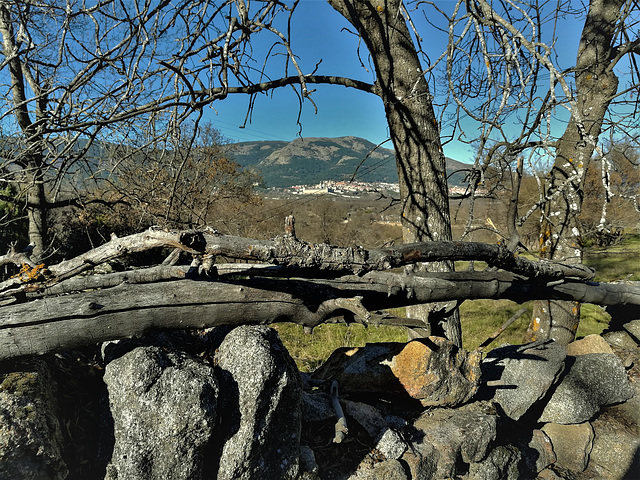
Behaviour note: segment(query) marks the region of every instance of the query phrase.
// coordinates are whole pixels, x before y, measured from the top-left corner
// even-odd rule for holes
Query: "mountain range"
[[[254,141],[235,143],[227,146],[228,154],[244,168],[252,168],[262,175],[266,187],[289,187],[295,185],[314,185],[324,180],[345,181],[354,177],[354,181],[398,183],[398,177],[395,161],[395,152],[391,149],[379,147],[367,140],[351,136],[333,138],[318,137],[298,138],[292,141]],[[452,173],[470,166],[447,157],[447,171],[450,185],[460,185],[464,178],[464,172]]]

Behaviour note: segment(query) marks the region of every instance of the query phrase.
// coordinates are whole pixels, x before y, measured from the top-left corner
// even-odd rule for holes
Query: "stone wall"
[[[609,479],[640,478],[640,354],[633,324],[617,332],[587,337],[565,347],[550,341],[498,348],[485,355],[465,351],[438,337],[339,350],[314,374],[300,374],[274,330],[259,325],[191,333],[161,334],[103,345],[101,351],[91,349],[3,364],[0,370],[0,479],[303,479],[351,480],[470,479]]]

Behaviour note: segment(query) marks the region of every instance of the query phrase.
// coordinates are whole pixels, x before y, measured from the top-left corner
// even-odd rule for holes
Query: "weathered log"
[[[170,231],[152,228],[144,232],[120,238],[113,236],[109,242],[86,253],[35,272],[27,271],[15,277],[0,283],[0,296],[14,296],[43,287],[50,286],[80,274],[101,264],[128,254],[161,247],[177,248],[189,253],[203,255],[211,262],[212,257],[219,255],[244,260],[255,260],[277,265],[295,266],[344,274],[349,272],[361,275],[367,272],[395,268],[420,262],[471,260],[485,261],[491,266],[542,281],[563,280],[568,278],[593,279],[594,271],[584,265],[567,265],[551,262],[533,261],[513,255],[505,246],[470,242],[431,242],[402,245],[397,247],[370,251],[359,247],[337,247],[324,244],[310,244],[299,240],[289,233],[272,240],[258,240],[219,234],[212,231]]]
[[[0,360],[17,356],[44,353],[98,343],[108,340],[140,335],[153,330],[162,329],[201,328],[224,325],[261,324],[286,321],[292,321],[310,327],[316,326],[338,309],[345,310],[345,305],[328,298],[312,311],[302,301],[289,293],[251,288],[246,286],[215,282],[183,280],[148,284],[123,284],[107,289],[61,296],[46,297],[28,302],[3,307],[0,322]]]
[[[565,299],[601,305],[640,305],[640,283],[609,283],[585,282],[568,280],[542,283],[508,272],[449,272],[414,274],[410,275],[387,272],[370,272],[363,275],[348,275],[333,279],[303,278],[305,272],[299,269],[265,264],[221,264],[210,270],[204,270],[197,265],[183,266],[159,266],[104,275],[81,276],[35,290],[29,297],[70,293],[91,289],[108,288],[124,283],[146,283],[185,278],[242,282],[237,277],[247,278],[245,284],[268,290],[282,288],[285,284],[271,282],[270,277],[296,279],[286,286],[290,291],[305,295],[305,290],[312,289],[317,290],[321,284],[340,291],[332,294],[341,297],[358,296],[358,292],[367,291],[384,294],[384,302],[371,307],[376,309],[410,305],[422,302],[446,301],[472,299],[508,299],[520,303],[536,299]],[[306,284],[309,287],[295,287]]]
[[[0,312],[0,359],[62,350],[124,337],[140,335],[156,329],[202,328],[221,325],[266,324],[278,322],[292,322],[311,328],[338,316],[347,315],[363,323],[404,325],[416,326],[415,319],[398,318],[376,313],[380,309],[434,301],[476,299],[480,298],[509,299],[519,302],[541,298],[570,299],[603,305],[623,304],[640,306],[640,287],[634,285],[569,282],[562,284],[542,285],[505,272],[468,272],[431,274],[427,277],[379,272],[371,272],[363,276],[349,276],[336,279],[282,279],[262,277],[240,279],[235,266],[233,278],[212,280],[204,277],[152,283],[131,283],[149,278],[144,271],[128,272],[127,282],[112,287],[57,296],[45,295],[27,302],[3,306]],[[123,281],[123,273],[88,277],[96,280],[103,276],[106,285]],[[178,267],[163,267],[172,272],[180,271]],[[80,283],[80,278],[66,281]],[[254,272],[261,270],[248,266]]]
[[[13,245],[5,255],[0,255],[0,266],[10,264],[21,266],[26,265],[32,268],[36,266],[36,265],[31,258],[29,251],[30,245],[21,251],[16,251]]]

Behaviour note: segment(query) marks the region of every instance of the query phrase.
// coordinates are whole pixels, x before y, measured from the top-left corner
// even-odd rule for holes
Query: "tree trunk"
[[[436,240],[448,241],[452,239],[449,209],[445,159],[440,142],[439,129],[431,100],[431,96],[415,46],[401,9],[403,3],[398,0],[328,0],[330,4],[354,26],[365,42],[375,65],[379,94],[383,100],[391,138],[394,145],[399,178],[402,209],[403,241],[408,243]],[[453,308],[448,317],[436,319],[442,324],[446,338],[461,346],[461,329],[457,308]],[[444,310],[442,305],[425,305],[410,308],[409,315],[427,320],[431,312]],[[452,261],[429,265],[428,269],[432,271],[454,271]],[[431,325],[433,334],[437,334],[440,324]]]
[[[610,103],[618,89],[618,79],[613,70],[614,49],[612,45],[617,22],[620,18],[620,10],[624,2],[620,0],[592,0],[581,36],[576,65],[576,99],[568,125],[556,148],[556,157],[551,173],[550,194],[565,185],[563,194],[556,196],[547,206],[541,231],[540,244],[541,257],[567,263],[582,263],[582,242],[580,233],[579,218],[582,206],[584,178],[600,134],[603,122]],[[574,340],[579,321],[580,304],[576,302],[537,301],[527,334],[527,339],[553,338],[557,341],[566,344]]]
[[[28,219],[29,225],[28,230],[30,241],[36,243],[33,253],[36,258],[40,257],[43,251],[46,239],[46,204],[42,156],[42,134],[32,121],[29,112],[29,105],[26,99],[26,83],[23,68],[28,68],[21,62],[18,45],[12,22],[10,7],[3,2],[0,6],[0,32],[3,42],[3,52],[7,63],[10,76],[13,107],[13,113],[25,139],[28,161],[23,165],[25,178]],[[37,99],[36,112],[36,119],[40,121],[46,109],[46,96]],[[32,89],[37,92],[40,86],[31,84]]]
[[[41,165],[36,161],[33,169],[35,173],[27,185],[28,190],[27,197],[28,229],[29,241],[34,244],[33,256],[36,261],[41,261],[47,240],[47,212],[45,188]]]

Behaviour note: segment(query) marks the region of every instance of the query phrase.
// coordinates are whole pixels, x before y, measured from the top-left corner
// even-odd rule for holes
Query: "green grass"
[[[603,308],[597,305],[589,304],[583,304],[581,307],[581,320],[576,334],[576,338],[583,337],[592,334],[600,334],[608,325],[611,318],[610,315],[605,312]]]
[[[640,235],[628,235],[618,244],[611,247],[602,248],[592,247],[585,250],[584,257],[584,263],[596,270],[596,280],[601,281],[627,280],[636,281],[640,281]]]
[[[296,362],[301,371],[312,371],[322,364],[335,349],[344,346],[352,347],[379,342],[402,342],[407,340],[406,328],[398,327],[364,327],[360,325],[328,324],[317,327],[312,334],[305,334],[300,326],[292,324],[280,324],[275,326],[283,342]],[[484,350],[488,351],[504,343],[521,344],[531,318],[533,307],[531,302],[520,305],[507,300],[473,300],[464,302],[460,308],[463,333],[463,345],[467,350],[475,349],[516,312],[523,307],[528,310]],[[595,268],[597,273],[596,280],[605,281],[624,279],[631,274],[630,280],[640,280],[640,235],[627,236],[620,244],[606,249],[590,248],[585,252],[585,264]],[[599,334],[607,327],[610,317],[601,307],[589,304],[583,304],[581,310],[581,320],[577,333],[578,338],[591,334]],[[398,316],[405,316],[404,309],[396,309],[393,313]],[[457,270],[466,268],[466,264],[457,264]],[[478,270],[484,266],[476,264]]]
[[[363,346],[367,343],[388,342],[404,342],[408,339],[405,327],[375,326],[364,327],[358,324],[347,325],[343,324],[326,324],[316,327],[311,335],[304,333],[302,327],[296,324],[285,323],[274,326],[285,346],[295,361],[299,369],[304,372],[312,372],[322,364],[336,348]],[[468,350],[475,349],[522,307],[527,308],[526,312],[483,351],[489,351],[505,343],[518,344],[523,343],[523,338],[531,318],[532,302],[522,305],[506,300],[474,300],[465,302],[460,306],[463,335],[463,346]],[[610,318],[601,307],[583,303],[581,311],[581,320],[577,333],[577,338],[592,334],[600,334],[607,326]]]
[[[402,327],[376,326],[365,327],[359,324],[346,325],[342,324],[324,324],[315,328],[312,334],[306,334],[301,326],[287,323],[274,325],[283,343],[302,372],[310,372],[314,370],[324,362],[334,350],[340,347],[350,347],[363,346],[367,343],[390,342],[402,342],[407,340],[406,329]]]
[[[469,350],[475,349],[508,320],[512,316],[523,307],[527,308],[527,312],[520,317],[504,332],[484,350],[488,351],[504,343],[510,343],[514,344],[521,343],[531,318],[532,304],[521,305],[507,300],[473,300],[463,302],[460,308],[461,321],[463,334],[463,347]]]

